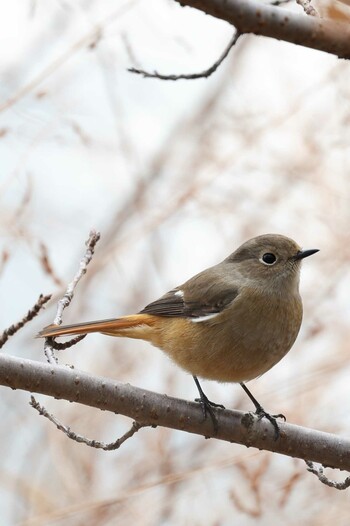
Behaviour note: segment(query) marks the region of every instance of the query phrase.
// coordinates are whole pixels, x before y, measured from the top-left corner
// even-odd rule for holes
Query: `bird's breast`
[[[290,349],[298,335],[302,318],[302,304],[299,294],[294,294],[287,297],[261,294],[254,291],[247,291],[247,294],[242,294],[226,309],[216,317],[197,323],[185,318],[163,319],[159,326],[157,338],[153,343],[164,350],[168,354],[182,367],[191,373],[201,377],[223,381],[239,382],[249,380],[263,374],[281,360]]]

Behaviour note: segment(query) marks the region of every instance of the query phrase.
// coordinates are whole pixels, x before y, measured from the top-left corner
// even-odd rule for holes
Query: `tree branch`
[[[321,482],[327,486],[330,487],[334,488],[338,490],[344,490],[350,487],[350,477],[346,477],[346,479],[340,482],[335,481],[328,478],[324,473],[323,467],[315,468],[313,462],[307,461],[305,461],[307,466],[307,470],[315,475],[320,481]]]
[[[55,325],[60,325],[62,322],[62,316],[64,309],[69,306],[73,298],[75,289],[78,283],[87,271],[87,267],[92,259],[94,253],[95,247],[100,238],[100,233],[93,230],[91,230],[88,239],[85,243],[87,248],[85,253],[83,257],[80,262],[79,269],[75,275],[72,281],[68,284],[67,289],[63,297],[59,300],[57,310],[56,316],[53,323]]]
[[[218,439],[266,450],[323,464],[322,465],[350,471],[350,439],[281,422],[279,426],[281,431],[280,438],[276,441],[274,437],[274,430],[268,421],[260,421],[251,413],[218,409],[216,413],[219,427],[218,432],[215,436],[210,418],[203,422],[202,411],[199,404],[162,395],[115,381],[107,378],[92,376],[84,372],[62,366],[45,364],[39,362],[0,355],[0,384],[15,389],[19,389],[39,393],[125,415],[144,425],[163,426],[201,435],[207,438],[214,437]]]
[[[79,265],[79,269],[76,273],[72,281],[68,285],[65,294],[58,302],[56,315],[53,324],[59,326],[62,322],[63,310],[69,306],[74,296],[75,289],[81,279],[87,273],[87,267],[91,261],[94,254],[95,247],[100,238],[100,233],[94,230],[91,230],[88,238],[85,244],[87,248],[84,255],[81,260]],[[76,344],[83,339],[87,335],[79,335],[76,337],[63,343],[56,343],[53,338],[46,338],[44,345],[44,352],[48,362],[53,364],[59,362],[55,355],[53,349],[61,350],[66,349]]]
[[[296,1],[303,9],[307,15],[314,16],[319,16],[319,15],[315,8],[312,6],[311,1],[312,0],[296,0]]]
[[[133,437],[141,428],[147,426],[144,424],[140,424],[134,420],[130,429],[119,438],[109,443],[98,441],[94,439],[89,439],[84,436],[72,431],[70,427],[64,425],[53,415],[48,412],[45,407],[38,403],[34,396],[31,396],[30,404],[40,415],[45,417],[50,421],[71,440],[78,442],[97,449],[101,449],[108,451],[119,449],[122,444],[127,440]]]
[[[141,75],[145,78],[156,78],[161,80],[165,80],[176,81],[182,79],[189,80],[193,80],[203,78],[207,78],[213,74],[218,68],[229,54],[230,50],[234,47],[241,35],[237,30],[226,47],[217,60],[207,69],[197,73],[183,74],[168,74],[170,75],[161,74],[156,71],[152,72],[148,72],[142,69],[134,68],[128,68],[128,71],[132,73]]]
[[[252,33],[265,36],[330,53],[342,58],[350,58],[350,28],[348,24],[334,22],[330,20],[294,13],[283,8],[263,4],[256,0],[174,0],[184,6],[189,6],[200,10],[215,17],[226,21],[235,26],[240,33]]]

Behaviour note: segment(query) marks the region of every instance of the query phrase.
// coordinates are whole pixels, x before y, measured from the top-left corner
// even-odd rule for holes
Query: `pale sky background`
[[[80,283],[74,302],[63,318],[66,323],[134,312],[200,270],[223,259],[247,238],[269,231],[288,235],[306,248],[320,248],[320,253],[304,263],[301,288],[306,313],[302,331],[292,351],[279,365],[249,386],[268,411],[286,413],[289,422],[345,435],[350,431],[349,363],[349,179],[350,65],[331,55],[254,36],[243,37],[218,71],[208,80],[168,82],[142,78],[126,71],[133,66],[165,73],[193,73],[212,65],[234,32],[228,24],[166,0],[140,1],[16,1],[3,3],[0,21],[0,159],[1,253],[9,256],[1,267],[0,292],[2,303],[0,322],[3,328],[20,319],[41,293],[54,293],[56,301],[76,271],[90,228],[100,230],[102,238],[87,277]],[[117,453],[95,451],[69,441],[28,406],[28,394],[2,389],[2,471],[0,490],[1,524],[57,524],[215,525],[295,524],[297,511],[305,524],[349,524],[348,495],[322,486],[299,461],[161,429],[141,432]],[[142,342],[123,342],[94,334],[61,358],[62,363],[178,397],[193,399],[197,393],[190,376],[177,368],[161,352]],[[112,441],[126,429],[127,419],[40,397],[46,406],[76,431],[101,440]],[[42,343],[32,336],[55,317],[54,301],[45,312],[13,339],[2,352],[44,361]],[[230,407],[253,409],[238,386],[202,382],[209,397]],[[99,503],[112,498],[121,499],[121,503],[96,516]],[[46,273],[40,260],[44,250],[48,254],[54,276]]]

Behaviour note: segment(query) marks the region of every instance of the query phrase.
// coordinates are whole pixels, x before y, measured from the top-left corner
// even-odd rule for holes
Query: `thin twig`
[[[93,256],[95,247],[100,238],[100,233],[93,230],[89,233],[89,237],[85,244],[87,248],[85,253],[80,262],[79,269],[72,280],[69,284],[63,297],[58,302],[56,315],[53,323],[59,326],[62,322],[62,316],[64,309],[69,306],[74,296],[75,289],[78,283],[87,271],[87,267]],[[63,344],[53,344],[52,338],[46,338],[44,346],[44,353],[49,363],[53,364],[57,364],[58,361],[54,353],[54,349],[66,349],[79,342],[83,337],[77,337]]]
[[[38,411],[42,415],[49,419],[60,430],[69,438],[77,442],[82,443],[95,448],[106,450],[111,450],[118,449],[122,443],[135,434],[140,428],[145,426],[134,421],[130,430],[117,440],[111,443],[106,443],[89,439],[81,435],[76,433],[62,423],[53,415],[48,412],[45,407],[39,404],[32,395],[30,405]],[[100,238],[100,233],[92,230],[86,243],[87,250],[80,262],[79,269],[71,282],[70,282],[64,295],[58,302],[56,316],[53,324],[60,325],[62,322],[63,310],[69,306],[74,296],[74,292],[77,285],[86,272],[88,264],[91,262],[96,244]],[[83,339],[87,335],[79,335],[64,343],[58,343],[51,337],[45,339],[44,348],[44,352],[48,362],[52,365],[57,366],[59,361],[55,355],[54,350],[62,350],[73,346]]]
[[[0,337],[0,350],[8,339],[21,329],[23,326],[37,316],[37,315],[44,305],[48,302],[52,295],[47,295],[45,296],[41,294],[35,304],[22,319],[18,322],[5,329]]]
[[[58,364],[58,359],[55,355],[52,347],[50,341],[49,343],[48,339],[45,339],[44,344],[44,353],[48,362],[48,363],[56,365]]]
[[[147,427],[147,424],[142,424],[133,420],[131,428],[119,438],[111,443],[107,443],[84,437],[84,436],[74,432],[69,427],[64,425],[53,415],[49,413],[45,408],[38,403],[34,396],[31,397],[30,405],[39,412],[39,414],[45,417],[49,420],[61,431],[69,438],[79,443],[83,443],[90,447],[107,451],[119,449],[122,444],[136,433],[143,427]]]
[[[62,299],[58,303],[57,311],[56,316],[53,323],[56,325],[60,325],[62,322],[62,316],[63,310],[69,306],[71,302],[74,295],[74,291],[78,283],[87,270],[87,267],[93,257],[95,245],[99,241],[100,237],[100,233],[92,230],[86,243],[87,249],[80,263],[79,269],[72,281],[68,286],[66,291]]]
[[[291,0],[275,0],[271,2],[267,5],[274,6],[278,6],[291,2]]]
[[[297,3],[302,7],[306,14],[310,16],[314,16],[318,17],[319,15],[314,7],[312,6],[311,1],[312,0],[296,0]]]
[[[141,75],[145,78],[156,78],[161,80],[165,80],[176,81],[181,79],[190,80],[198,79],[203,78],[207,78],[215,72],[225,59],[228,55],[231,49],[237,42],[242,33],[236,30],[233,36],[230,40],[228,44],[220,56],[214,64],[207,69],[203,71],[198,73],[186,74],[181,74],[177,75],[173,74],[167,75],[161,74],[156,71],[152,72],[148,72],[144,70],[135,68],[128,68],[129,72]]]
[[[56,350],[64,350],[69,348],[75,345],[79,342],[86,337],[86,334],[81,334],[65,342],[61,343],[55,341],[53,337],[51,337],[47,338],[47,342],[50,346]]]
[[[342,482],[337,482],[328,478],[324,473],[324,469],[321,465],[319,468],[315,468],[313,462],[306,460],[305,461],[305,462],[307,466],[307,470],[317,476],[318,479],[324,484],[328,486],[339,490],[343,490],[347,489],[350,485],[350,476],[349,476]]]

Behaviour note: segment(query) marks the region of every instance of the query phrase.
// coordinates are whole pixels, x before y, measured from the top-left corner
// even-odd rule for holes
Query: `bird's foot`
[[[259,403],[256,407],[255,415],[256,414],[257,416],[259,421],[264,418],[265,418],[271,423],[274,428],[275,434],[274,439],[277,440],[280,436],[280,429],[278,424],[277,419],[280,418],[284,421],[286,421],[286,417],[282,414],[280,414],[272,415],[265,411]]]
[[[266,412],[261,405],[257,400],[252,394],[243,382],[240,383],[241,386],[255,406],[255,413],[260,421],[263,417],[270,421],[275,431],[275,441],[280,437],[280,430],[277,421],[278,418],[282,418],[286,422],[286,417],[282,414],[272,415]]]
[[[203,417],[203,421],[207,418],[208,414],[209,414],[213,424],[215,434],[217,434],[218,430],[218,422],[215,414],[212,407],[216,407],[224,409],[226,408],[221,404],[218,404],[211,401],[208,398],[204,393],[204,391],[200,392],[200,397],[195,399],[195,401],[201,404],[202,411]]]
[[[225,409],[224,405],[213,403],[215,402],[210,401],[203,391],[197,377],[193,374],[193,378],[196,384],[199,394],[199,398],[196,398],[195,401],[200,403],[202,408],[203,418],[203,422],[207,418],[208,413],[213,423],[214,430],[215,436],[218,431],[218,424],[216,416],[213,410],[213,407],[217,407]]]

